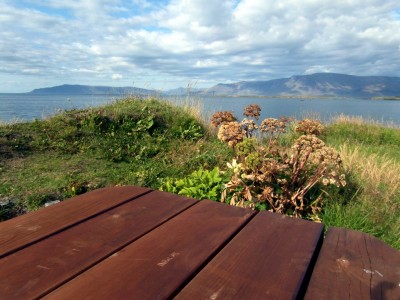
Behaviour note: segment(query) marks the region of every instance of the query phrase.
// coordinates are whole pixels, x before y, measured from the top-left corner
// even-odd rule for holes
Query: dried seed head
[[[236,121],[236,119],[232,113],[233,112],[225,111],[220,111],[222,112],[217,112],[212,115],[211,118],[211,122],[214,127],[218,127],[219,125],[224,124],[230,122]]]
[[[243,128],[247,133],[251,133],[258,128],[257,124],[252,120],[250,119],[244,118],[241,123],[243,127]]]
[[[320,150],[325,147],[325,143],[314,135],[303,135],[297,139],[292,147],[292,149],[294,149],[300,152],[300,153],[305,152],[309,152],[313,151]]]
[[[261,124],[260,129],[262,132],[271,133],[284,133],[288,122],[290,121],[290,119],[285,117],[278,118],[280,119],[270,118],[264,119]]]
[[[297,132],[303,133],[306,134],[319,135],[323,132],[324,128],[324,127],[321,122],[317,120],[305,119],[297,123],[295,130]]]
[[[237,122],[230,122],[222,124],[218,132],[218,139],[219,139],[224,142],[227,142],[229,146],[233,148],[237,143],[243,141],[244,136],[245,132],[242,128],[241,124]]]
[[[268,119],[264,119],[261,124],[260,129],[263,132],[273,133],[278,131],[279,125],[279,123],[277,119],[273,118],[266,118]]]
[[[249,117],[254,117],[257,121],[260,115],[261,109],[259,105],[255,104],[249,104],[244,110],[243,115]]]
[[[325,146],[320,149],[316,150],[314,154],[313,152],[313,156],[314,158],[316,163],[318,163],[331,166],[339,167],[342,161],[338,152],[334,149],[330,147]],[[332,174],[332,176],[337,176],[336,171],[332,171],[336,174]]]

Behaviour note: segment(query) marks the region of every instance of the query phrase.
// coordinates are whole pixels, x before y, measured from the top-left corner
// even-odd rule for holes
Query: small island
[[[371,99],[376,100],[400,100],[400,96],[382,96],[378,97],[374,97]]]

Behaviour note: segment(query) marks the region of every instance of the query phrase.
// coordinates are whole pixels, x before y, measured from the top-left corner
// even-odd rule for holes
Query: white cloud
[[[155,88],[162,85],[168,88],[194,81],[206,84],[244,80],[263,80],[315,72],[334,72],[361,75],[377,75],[400,76],[399,64],[400,24],[398,1],[369,0],[365,1],[283,0],[222,0],[218,1],[194,0],[151,1],[141,0],[128,1],[116,0],[54,0],[50,1],[32,0],[0,0],[0,41],[0,78],[14,77],[8,81],[20,80],[28,88],[33,76],[41,77],[36,82],[48,82],[48,85],[67,83],[108,84],[110,79],[129,84],[135,79],[143,77],[143,83],[150,77]]]
[[[39,74],[40,72],[40,70],[38,69],[24,69],[23,68],[22,73],[35,74]]]
[[[124,77],[120,74],[113,74],[112,77],[113,80],[119,80],[123,78]]]
[[[216,67],[221,66],[226,66],[227,64],[227,62],[219,62],[215,60],[211,59],[205,59],[203,60],[197,60],[195,64],[195,67],[202,68]]]

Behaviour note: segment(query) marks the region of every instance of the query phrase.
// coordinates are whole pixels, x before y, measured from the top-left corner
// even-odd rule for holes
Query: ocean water
[[[62,110],[66,110],[78,108],[87,108],[91,106],[97,106],[111,102],[119,97],[115,95],[41,95],[19,94],[0,94],[0,121],[4,122],[19,121],[31,121],[35,119],[40,119],[45,118],[60,112]]]
[[[255,98],[207,97],[203,98],[199,97],[182,98],[176,97],[169,97],[164,99],[176,103],[179,105],[195,105],[201,108],[205,117],[208,118],[213,113],[217,111],[224,110],[233,111],[236,116],[240,118],[244,107],[249,104],[256,103],[260,105],[262,109],[261,118],[287,116],[294,117],[298,119],[306,117],[313,117],[321,119],[322,121],[329,122],[332,118],[341,114],[352,116],[360,116],[366,119],[370,119],[385,123],[393,123],[400,126],[400,101],[382,100],[354,99],[336,99],[332,98],[312,99],[299,99],[295,98],[291,99],[277,98]],[[45,118],[55,114],[63,110],[87,108],[93,106],[97,106],[108,103],[123,98],[121,95],[41,95],[19,94],[0,94],[0,122],[30,121]]]
[[[325,122],[329,122],[335,117],[342,114],[350,116],[359,116],[368,120],[372,120],[384,123],[393,123],[400,126],[400,101],[357,99],[342,99],[324,98],[320,99],[280,98],[220,98],[214,99],[207,98],[203,100],[206,115],[219,110],[230,110],[235,112],[237,117],[241,117],[244,107],[249,104],[256,103],[262,108],[260,119],[271,117],[277,118],[281,116],[293,117],[297,119],[301,119],[307,117],[313,117]]]

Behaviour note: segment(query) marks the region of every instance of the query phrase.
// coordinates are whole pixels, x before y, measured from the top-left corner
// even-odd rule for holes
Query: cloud
[[[333,72],[360,75],[376,75],[399,76],[400,22],[398,1],[360,0],[330,2],[322,0],[281,0],[223,0],[219,1],[189,0],[156,1],[142,0],[127,1],[117,0],[54,0],[50,1],[32,0],[1,0],[0,25],[2,29],[0,33],[0,78],[8,78],[10,82],[23,82],[14,88],[36,88],[32,84],[47,82],[48,85],[79,82],[89,84],[136,83],[151,81],[155,88],[172,88],[195,81],[203,85],[244,80],[263,80],[317,72]],[[32,75],[40,79],[32,81]]]
[[[113,74],[112,77],[113,80],[119,80],[123,78],[124,77],[120,74]]]

